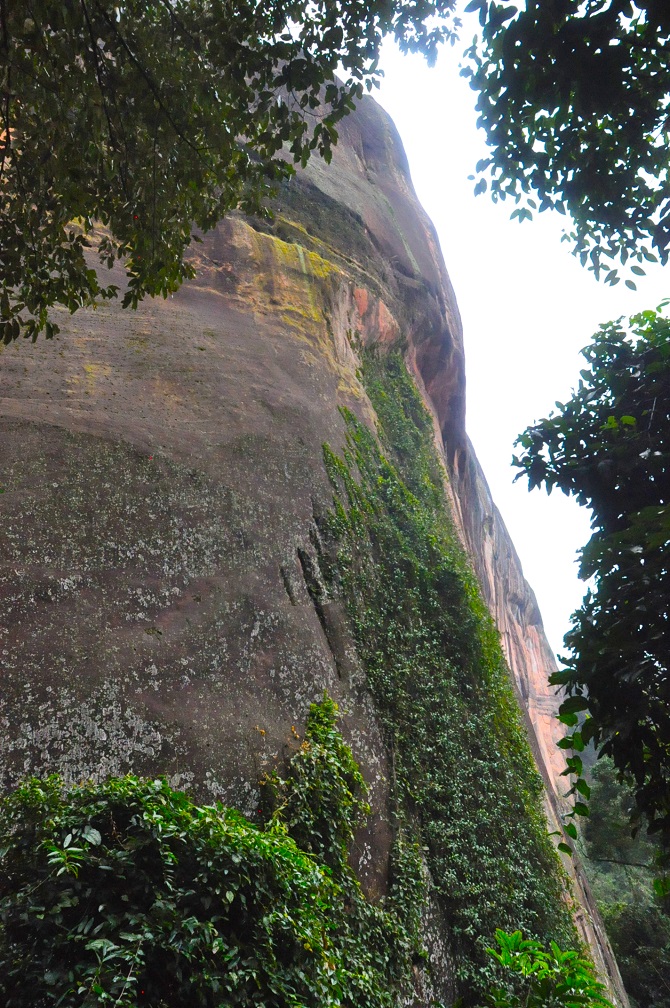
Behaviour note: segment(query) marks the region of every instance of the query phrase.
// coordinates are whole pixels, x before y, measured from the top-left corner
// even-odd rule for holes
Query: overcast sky
[[[548,211],[532,222],[509,221],[513,203],[493,204],[488,195],[472,196],[474,183],[467,178],[486,149],[482,134],[475,127],[474,94],[458,72],[459,47],[445,49],[435,68],[429,69],[420,57],[401,57],[390,43],[385,45],[385,81],[375,96],[391,115],[402,137],[418,197],[436,226],[463,320],[467,367],[468,430],[522,562],[525,575],[536,592],[551,646],[560,651],[571,613],[581,602],[584,587],[576,575],[576,551],[589,537],[588,513],[558,492],[527,491],[525,481],[514,484],[510,463],[515,437],[532,422],[546,416],[558,401],[566,401],[583,365],[579,352],[602,322],[658,305],[670,292],[670,278],[661,267],[650,268],[646,278],[637,278],[638,292],[631,292],[622,281],[613,288],[597,282],[560,241],[564,218]]]

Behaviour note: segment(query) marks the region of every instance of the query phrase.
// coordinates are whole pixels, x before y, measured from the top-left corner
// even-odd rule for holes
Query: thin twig
[[[627,861],[609,858],[597,858],[586,855],[587,859],[591,861],[617,864],[626,867],[639,867],[651,870],[655,870],[655,866],[653,864]]]
[[[104,112],[107,122],[110,141],[113,150],[117,149],[115,130],[112,123],[109,111],[106,92],[102,82],[101,69],[99,60],[97,43],[89,15],[85,0],[81,0],[81,4],[90,37],[96,76],[102,100]]]
[[[0,24],[2,32],[2,44],[7,64],[7,85],[4,103],[4,136],[2,139],[2,154],[0,162],[0,176],[4,175],[5,164],[11,145],[10,111],[11,93],[11,70],[9,60],[9,37],[7,21],[6,0],[1,0],[0,5]]]
[[[144,939],[141,937],[139,941],[135,955],[135,957],[131,963],[129,971],[126,977],[120,993],[115,1003],[115,1007],[119,1005],[124,993],[132,975],[133,969],[135,967],[138,954],[142,943]]]
[[[164,102],[158,87],[147,70],[132,50],[115,23],[97,0],[94,0],[102,17],[112,29],[116,36],[145,81],[163,113],[179,138],[194,151],[197,156],[201,158],[201,151],[183,132],[175,122]]]

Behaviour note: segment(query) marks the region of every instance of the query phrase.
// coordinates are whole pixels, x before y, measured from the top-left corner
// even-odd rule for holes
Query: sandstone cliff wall
[[[563,815],[570,809],[570,801],[564,797],[570,785],[562,774],[566,762],[557,744],[563,733],[555,716],[559,702],[547,679],[557,668],[556,660],[545,635],[535,595],[524,577],[520,561],[500,514],[493,501],[486,480],[472,449],[469,445],[453,481],[456,488],[456,508],[462,530],[488,606],[496,622],[505,654],[513,675],[520,706],[526,717],[528,735],[546,787],[545,811],[552,830],[560,832]],[[575,919],[582,939],[590,948],[602,976],[608,979],[612,996],[623,1004],[628,1004],[617,964],[610,947],[603,923],[578,858],[563,857],[564,868],[571,879],[577,901]]]
[[[374,414],[358,375],[357,344],[403,345],[406,360],[435,419],[437,443],[450,473],[454,511],[503,640],[550,797],[550,815],[557,811],[554,700],[544,682],[552,661],[535,602],[465,435],[463,349],[458,311],[432,226],[417,203],[396,129],[370,99],[343,124],[332,166],[314,163],[279,194],[274,223],[230,218],[196,248],[198,277],[166,302],[147,302],[134,314],[109,306],[61,320],[62,338],[50,344],[11,346],[0,358],[1,473],[0,582],[3,683],[0,710],[4,787],[29,774],[58,770],[71,780],[114,773],[165,774],[203,799],[218,798],[251,812],[257,803],[258,779],[299,736],[307,705],[327,688],[345,710],[344,729],[371,785],[373,816],[357,852],[358,869],[371,896],[383,893],[390,838],[387,803],[389,764],[373,708],[345,632],[332,633],[342,616],[334,605],[328,633],[306,586],[306,568],[318,518],[333,498],[321,457],[324,442],[340,450],[346,437],[341,405],[374,426]],[[623,1002],[624,996],[599,926],[584,911],[583,932]],[[435,909],[432,954],[444,975],[440,997],[450,998],[448,958]]]

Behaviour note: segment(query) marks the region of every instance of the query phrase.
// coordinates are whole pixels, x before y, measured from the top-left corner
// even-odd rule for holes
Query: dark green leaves
[[[476,169],[485,172],[494,199],[513,198],[524,212],[535,194],[542,210],[551,207],[572,217],[566,236],[584,264],[597,275],[606,268],[606,283],[618,283],[617,270],[606,267],[605,260],[635,258],[632,273],[644,275],[643,263],[658,257],[665,263],[670,249],[670,178],[668,171],[670,124],[667,116],[670,27],[666,5],[649,0],[636,3],[584,4],[578,0],[528,4],[519,11],[515,5],[472,1],[465,10],[478,13],[483,32],[467,53],[469,61],[464,72],[478,93],[477,108],[491,151],[490,165]],[[634,280],[625,281],[634,290]]]
[[[666,899],[670,894],[670,876],[653,880],[653,888],[656,895],[659,899]]]
[[[560,743],[562,748],[581,752],[591,740],[635,783],[636,814],[644,813],[655,826],[664,844],[670,844],[670,669],[668,665],[670,627],[670,321],[661,312],[646,311],[632,318],[626,327],[621,319],[603,326],[583,352],[588,364],[569,403],[557,404],[558,411],[527,430],[517,441],[523,451],[515,462],[532,486],[558,487],[591,509],[593,536],[581,552],[581,577],[594,580],[581,608],[574,615],[565,642],[570,650],[565,669],[551,679],[567,691],[558,718],[574,731]],[[567,764],[569,772],[577,776],[576,790],[588,799],[581,780],[582,766],[575,758]]]
[[[337,707],[328,697],[311,708],[304,739],[274,790],[281,801],[266,825],[254,825],[231,808],[197,806],[162,780],[144,781],[131,777],[66,789],[58,778],[29,781],[0,804],[0,996],[6,1008],[32,1008],[36,1004],[66,1008],[213,1008],[217,1006],[335,1008],[345,1004],[366,1008],[392,1008],[411,973],[412,958],[420,949],[416,921],[424,902],[421,862],[412,843],[395,843],[395,875],[386,909],[368,904],[348,863],[349,843],[365,809],[361,774],[335,726]],[[299,833],[310,854],[295,843]]]
[[[562,703],[560,709],[560,714],[563,715],[572,714],[588,709],[588,702],[584,697],[578,696],[573,696],[565,699]]]
[[[55,0],[7,0],[3,5],[0,38],[0,339],[7,343],[22,335],[35,340],[41,331],[49,338],[59,330],[48,312],[56,305],[71,311],[118,295],[118,285],[104,285],[90,265],[97,260],[108,268],[120,260],[125,268],[124,307],[135,307],[145,295],[168,297],[193,271],[185,256],[195,230],[207,231],[230,210],[261,211],[265,197],[315,152],[330,161],[337,123],[379,77],[378,60],[382,36],[392,34],[406,51],[420,51],[432,58],[440,41],[452,36],[451,0],[379,2],[362,6],[352,0],[231,4],[218,0],[174,0],[152,3],[93,0],[64,4]]]

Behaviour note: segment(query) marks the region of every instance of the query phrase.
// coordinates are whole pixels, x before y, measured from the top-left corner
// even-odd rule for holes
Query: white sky
[[[529,424],[547,415],[558,401],[566,401],[584,363],[579,354],[601,322],[656,306],[670,293],[670,279],[661,267],[649,267],[647,278],[637,278],[638,292],[629,291],[622,281],[613,288],[597,282],[560,241],[564,217],[547,211],[531,222],[510,221],[511,201],[494,205],[488,195],[472,196],[474,183],[467,178],[487,149],[481,132],[475,128],[475,94],[458,72],[461,47],[445,48],[435,68],[429,69],[421,57],[403,57],[387,42],[383,62],[386,77],[375,97],[394,119],[406,149],[417,194],[438,231],[449,275],[454,286],[464,325],[468,389],[468,431],[520,557],[526,577],[536,592],[551,647],[560,652],[571,612],[579,605],[585,588],[576,576],[575,551],[589,539],[588,513],[559,492],[527,491],[525,480],[514,484],[510,463],[515,437]]]

